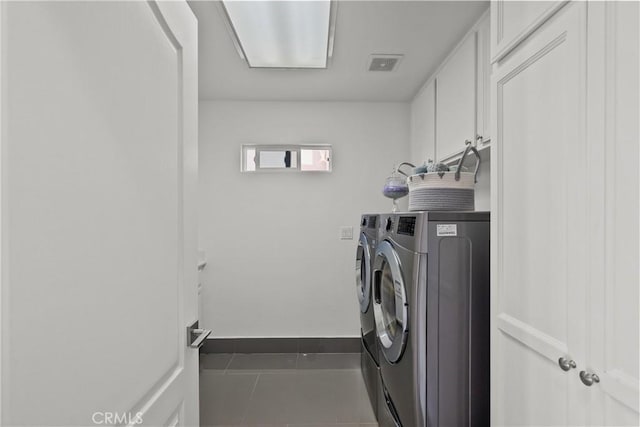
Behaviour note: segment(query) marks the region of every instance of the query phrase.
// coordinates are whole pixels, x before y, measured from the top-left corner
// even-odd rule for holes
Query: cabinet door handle
[[[600,381],[599,377],[598,375],[594,373],[590,373],[585,371],[581,371],[579,375],[581,380],[583,384],[587,386],[591,386],[595,383],[599,383]]]
[[[577,366],[575,361],[574,360],[570,360],[564,357],[561,357],[558,359],[558,363],[560,367],[563,371],[568,371],[571,369],[575,369]]]

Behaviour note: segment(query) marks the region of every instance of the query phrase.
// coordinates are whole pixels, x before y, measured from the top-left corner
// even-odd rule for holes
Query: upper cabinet
[[[435,92],[435,80],[430,80],[416,96],[411,104],[411,160],[414,164],[419,165],[430,159],[435,160]]]
[[[531,34],[564,5],[567,1],[528,1],[496,0],[492,2],[491,13],[491,22],[494,23],[491,29],[491,61],[492,63],[500,60],[516,46]]]
[[[488,147],[490,140],[490,81],[492,68],[490,61],[490,18],[488,10],[469,31],[416,96],[411,105],[412,161],[420,163],[429,158],[440,161],[450,162],[456,160],[464,150],[466,141],[471,141],[480,149]]]
[[[476,142],[479,148],[484,148],[489,142],[491,138],[490,131],[490,103],[491,99],[490,94],[491,67],[490,54],[490,20],[488,14],[479,22],[476,35],[477,41],[477,59],[476,70],[477,74],[476,83]]]
[[[490,78],[491,74],[490,53],[490,21],[488,12],[476,24],[442,66],[436,75],[436,156],[439,161],[452,161],[464,150],[465,141],[471,141],[481,149],[489,145],[490,137]]]
[[[437,155],[438,159],[450,158],[464,149],[465,140],[474,141],[475,137],[476,103],[476,35],[473,31],[463,42],[444,65],[436,77],[436,129]]]

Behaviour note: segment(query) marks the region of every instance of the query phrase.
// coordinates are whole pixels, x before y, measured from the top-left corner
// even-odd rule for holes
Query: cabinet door
[[[552,15],[567,2],[565,1],[539,1],[525,0],[521,1],[505,0],[497,0],[491,2],[491,54],[492,62],[498,61],[507,55],[513,48],[536,30],[548,17]]]
[[[584,388],[576,372],[583,368],[586,345],[585,335],[587,262],[585,257],[589,233],[586,221],[587,178],[585,141],[586,27],[586,4],[574,3],[562,9],[496,68],[492,80],[495,124],[492,146],[492,345],[492,426],[539,425],[584,425]],[[561,370],[558,361],[562,357],[576,362],[578,369]]]
[[[590,356],[584,371],[598,374],[600,382],[586,388],[590,399],[590,425],[640,426],[639,407],[639,286],[638,258],[640,259],[638,235],[639,201],[639,181],[638,164],[640,132],[638,119],[640,115],[638,82],[640,55],[638,20],[640,8],[637,2],[595,2],[589,4],[589,77],[589,137],[592,141],[587,169],[592,171],[590,185],[591,233],[589,277],[591,281],[589,332],[590,338]]]
[[[477,93],[476,120],[476,143],[480,148],[488,144],[490,139],[490,82],[491,72],[490,49],[490,22],[489,15],[486,15],[478,25],[477,36],[477,78],[476,89]]]
[[[415,98],[411,104],[411,160],[415,165],[420,165],[429,159],[435,160],[435,78],[427,84]]]
[[[446,159],[464,150],[465,139],[473,141],[475,137],[476,91],[476,36],[473,32],[458,48],[441,70],[437,77],[436,90],[437,94],[436,99],[436,155],[439,160]]]

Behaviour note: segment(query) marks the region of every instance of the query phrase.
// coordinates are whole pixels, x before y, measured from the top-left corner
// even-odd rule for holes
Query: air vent
[[[369,64],[368,71],[392,71],[396,68],[403,56],[399,54],[372,54],[369,59]]]

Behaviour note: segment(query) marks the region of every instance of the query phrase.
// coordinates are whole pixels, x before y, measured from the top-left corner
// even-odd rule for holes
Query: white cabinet
[[[456,159],[463,151],[467,140],[474,142],[480,149],[488,147],[491,133],[490,116],[490,78],[491,74],[490,53],[490,21],[488,11],[479,20],[416,96],[411,105],[411,126],[412,162],[422,163],[426,159],[449,161]]]
[[[590,82],[588,88],[588,135],[590,146],[587,169],[591,171],[589,185],[591,203],[589,207],[591,220],[589,252],[589,307],[591,314],[588,328],[590,345],[585,370],[597,373],[601,382],[589,390],[589,418],[592,425],[640,425],[638,413],[639,393],[639,281],[638,262],[640,258],[638,237],[639,199],[639,181],[638,164],[640,135],[638,118],[640,114],[639,101],[640,86],[638,81],[640,57],[639,2],[595,2],[589,5],[589,40],[595,40],[588,53]]]
[[[480,148],[488,147],[490,139],[490,77],[491,73],[490,54],[490,17],[486,13],[475,25],[465,38],[443,64],[435,76],[436,96],[436,137],[436,156],[438,160],[449,161],[456,158],[464,149],[465,141],[471,141]]]
[[[419,165],[430,159],[435,161],[435,80],[430,80],[416,96],[411,104],[411,160],[414,164]]]
[[[588,264],[586,257],[587,238],[586,187],[584,115],[586,108],[583,90],[586,74],[584,59],[585,47],[586,5],[577,3],[556,15],[494,71],[495,120],[496,124],[492,146],[492,164],[495,174],[492,191],[492,295],[493,299],[492,368],[492,425],[584,425],[583,415],[576,408],[582,386],[575,370],[564,373],[557,364],[560,357],[575,360],[581,369],[586,346],[584,328],[586,312],[584,286]],[[556,167],[548,167],[551,156]]]
[[[490,21],[488,13],[478,24],[477,31],[476,91],[476,137],[475,142],[479,148],[484,148],[489,144],[491,131],[490,130],[490,102],[491,98],[490,93],[491,68],[490,55]]]
[[[449,158],[464,149],[465,140],[474,141],[475,137],[476,103],[476,35],[474,31],[460,44],[455,52],[442,67],[436,78],[436,154],[439,160]]]
[[[491,86],[493,96],[492,169],[492,425],[638,425],[638,173],[638,3],[575,2],[563,6],[495,65]],[[601,382],[586,386],[580,378],[580,371],[597,374]],[[576,367],[562,370],[558,359],[574,360]]]
[[[525,0],[521,1],[505,0],[493,0],[491,6],[491,52],[492,62],[498,61],[507,55],[508,52],[520,43],[540,26],[547,18],[555,13],[566,1],[539,1]]]

